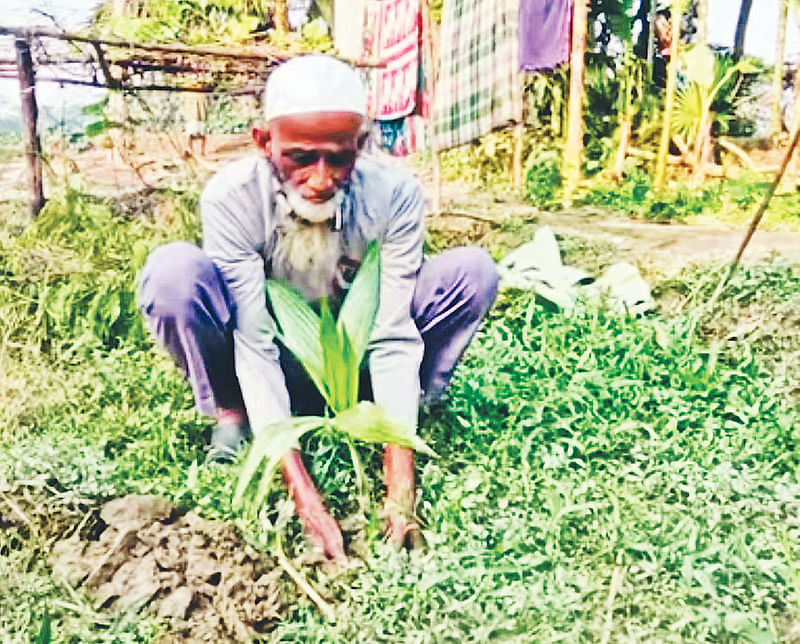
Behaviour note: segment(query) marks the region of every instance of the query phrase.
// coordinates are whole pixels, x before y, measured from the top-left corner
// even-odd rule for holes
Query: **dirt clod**
[[[146,606],[171,622],[172,627],[169,641],[248,641],[259,632],[268,631],[284,612],[288,600],[280,584],[281,571],[272,560],[261,555],[242,541],[229,525],[205,520],[191,512],[182,515],[175,507],[159,497],[131,495],[111,501],[102,508],[100,517],[106,525],[96,540],[86,540],[76,536],[55,543],[51,559],[55,574],[74,586],[80,585],[95,601],[97,606],[118,610]]]

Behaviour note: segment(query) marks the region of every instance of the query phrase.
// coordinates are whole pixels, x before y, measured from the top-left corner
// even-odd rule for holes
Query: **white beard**
[[[278,235],[272,255],[272,277],[284,280],[296,286],[308,301],[315,301],[322,297],[332,295],[340,258],[342,254],[340,231],[331,230],[330,222],[339,206],[340,199],[333,198],[322,204],[308,202],[293,191],[286,190],[287,200],[297,216],[309,222],[321,217],[324,210],[329,215],[315,223],[306,223],[290,216],[286,217]],[[290,194],[297,195],[293,199]]]
[[[304,198],[296,188],[290,184],[284,183],[282,186],[288,205],[295,214],[302,219],[315,224],[326,222],[331,220],[335,217],[343,199],[344,195],[342,190],[338,190],[333,197],[322,203],[318,203],[312,202]]]

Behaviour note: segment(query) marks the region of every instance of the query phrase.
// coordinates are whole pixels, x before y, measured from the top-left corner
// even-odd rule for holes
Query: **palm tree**
[[[776,54],[775,65],[773,75],[773,111],[771,131],[773,139],[779,137],[782,131],[782,111],[783,79],[787,25],[788,9],[788,0],[779,0],[779,15],[776,48]]]
[[[708,38],[708,0],[696,0],[695,2],[697,30],[697,42],[703,44],[707,44]]]
[[[739,59],[743,55],[745,34],[750,13],[752,6],[753,0],[742,0],[740,8],[734,42],[734,50],[733,54],[735,59]]]

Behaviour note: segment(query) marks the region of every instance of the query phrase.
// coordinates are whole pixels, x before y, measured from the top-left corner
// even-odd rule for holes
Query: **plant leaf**
[[[299,438],[307,432],[318,428],[326,423],[326,419],[315,416],[288,418],[272,425],[257,435],[254,440],[239,476],[233,498],[234,507],[240,506],[245,492],[255,476],[260,466],[265,463],[263,472],[256,499],[256,505],[262,503],[269,490],[269,484],[282,458],[292,449],[297,447]]]
[[[346,389],[348,381],[347,367],[343,361],[339,335],[336,324],[326,298],[322,298],[321,302],[320,343],[322,348],[324,381],[328,390],[328,395],[323,394],[329,407],[337,414],[349,406],[349,402]]]
[[[379,299],[380,269],[380,248],[378,242],[374,241],[369,244],[363,260],[340,310],[338,321],[339,330],[345,327],[358,363],[360,364],[367,346],[377,310]]]
[[[360,377],[360,359],[354,350],[348,334],[346,328],[342,327],[341,330],[340,340],[341,356],[347,379],[346,390],[346,408],[352,407],[358,404],[358,400]]]
[[[46,611],[43,619],[41,627],[36,640],[36,644],[50,644],[52,635],[51,626],[51,618],[49,612],[50,611]]]
[[[290,287],[277,280],[268,280],[266,286],[267,292],[279,329],[278,338],[298,360],[323,396],[326,395],[324,375],[324,362],[320,336],[320,318],[300,294]]]
[[[687,78],[690,82],[695,82],[699,85],[706,91],[710,90],[716,81],[715,66],[715,57],[712,49],[705,44],[697,44],[690,48],[684,55],[684,59],[685,71]]]
[[[372,402],[363,401],[335,416],[330,422],[335,429],[355,439],[366,442],[394,444],[433,456],[437,455],[417,435],[413,425],[403,423],[390,419],[381,407]]]

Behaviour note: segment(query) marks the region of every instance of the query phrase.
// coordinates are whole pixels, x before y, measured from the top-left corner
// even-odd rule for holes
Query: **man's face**
[[[336,112],[332,113],[309,114],[279,117],[269,123],[266,131],[254,127],[253,136],[257,144],[271,160],[280,175],[280,179],[294,187],[304,199],[314,203],[324,203],[333,197],[347,182],[353,169],[357,154],[362,120],[357,114]]]

